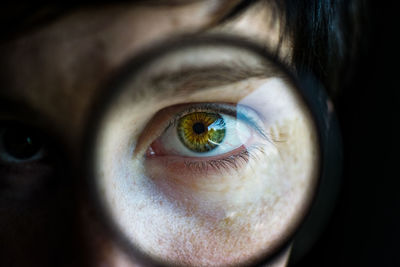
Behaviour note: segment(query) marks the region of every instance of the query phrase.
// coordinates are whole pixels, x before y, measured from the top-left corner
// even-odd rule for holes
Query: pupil
[[[193,130],[196,134],[200,134],[204,133],[206,129],[205,128],[205,127],[203,123],[198,123],[200,122],[196,123],[195,123],[192,128],[193,128]]]
[[[20,129],[8,129],[4,132],[2,140],[3,146],[6,152],[11,156],[17,159],[28,159],[32,157],[41,150],[42,144],[40,140],[32,133],[28,131]]]

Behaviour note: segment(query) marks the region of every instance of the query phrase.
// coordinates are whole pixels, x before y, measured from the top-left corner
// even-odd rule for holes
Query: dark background
[[[337,202],[331,218],[324,231],[311,250],[302,260],[292,266],[400,266],[400,192],[399,173],[400,167],[398,126],[400,111],[399,91],[400,83],[400,43],[398,39],[400,32],[400,17],[394,3],[370,1],[367,16],[366,30],[367,38],[361,48],[361,57],[354,76],[336,100],[335,104],[343,138],[344,155],[343,178]]]

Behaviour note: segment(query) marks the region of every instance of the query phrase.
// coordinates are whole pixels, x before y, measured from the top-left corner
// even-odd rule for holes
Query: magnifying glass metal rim
[[[240,262],[239,265],[264,265],[277,259],[291,244],[298,229],[302,228],[305,220],[310,217],[317,192],[321,190],[322,181],[328,177],[332,179],[340,175],[341,156],[341,142],[336,118],[329,106],[327,96],[322,86],[309,73],[302,73],[299,78],[289,71],[288,67],[278,60],[277,57],[262,47],[247,40],[235,36],[207,34],[208,35],[190,35],[158,43],[133,57],[126,62],[106,85],[94,102],[85,131],[84,144],[85,148],[83,166],[83,173],[87,180],[87,185],[90,199],[94,204],[96,216],[104,227],[105,231],[121,246],[132,259],[147,266],[164,266],[170,264],[161,260],[157,260],[147,255],[136,247],[124,234],[117,224],[112,219],[100,196],[94,171],[94,156],[97,137],[103,116],[107,113],[113,100],[120,94],[125,85],[131,81],[131,77],[151,63],[168,53],[187,47],[206,46],[218,46],[238,48],[246,50],[260,56],[279,68],[288,77],[294,88],[298,89],[301,97],[309,109],[317,131],[319,150],[319,165],[317,183],[312,196],[309,197],[307,212],[292,231],[269,255],[261,255],[247,262]],[[327,174],[326,169],[336,170],[336,175],[331,172]],[[334,146],[329,144],[339,144]]]

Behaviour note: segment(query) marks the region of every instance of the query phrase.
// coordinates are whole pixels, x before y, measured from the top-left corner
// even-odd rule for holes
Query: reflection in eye
[[[197,112],[186,115],[179,119],[178,128],[177,126],[179,138],[184,145],[191,150],[195,152],[202,152],[202,153],[214,150],[216,147],[221,146],[221,142],[224,140],[226,132],[226,125],[225,121],[227,118],[224,119],[221,115],[216,113],[201,112]]]
[[[230,154],[234,150],[239,149],[239,151],[245,150],[243,146],[250,146],[249,139],[255,138],[254,131],[260,131],[256,134],[264,136],[266,135],[260,130],[260,126],[255,124],[254,120],[249,116],[254,116],[248,108],[241,108],[240,114],[237,114],[236,106],[225,104],[214,104],[207,103],[193,105],[188,109],[174,116],[164,133],[150,146],[148,154],[152,156],[167,155],[178,155],[188,157],[206,157],[219,156],[223,154]],[[234,151],[238,154],[238,151]]]

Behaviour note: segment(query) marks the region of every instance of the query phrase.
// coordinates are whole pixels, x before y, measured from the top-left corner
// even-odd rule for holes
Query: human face
[[[280,46],[281,21],[271,6],[259,3],[249,8],[242,16],[236,17],[223,24],[217,22],[235,6],[236,1],[194,1],[190,3],[166,4],[121,4],[77,9],[54,22],[16,39],[3,44],[0,62],[2,69],[2,99],[8,103],[18,103],[2,113],[3,120],[26,122],[51,136],[58,149],[48,149],[49,161],[38,163],[13,162],[12,168],[5,168],[7,177],[17,177],[18,184],[9,190],[10,196],[3,200],[4,224],[14,232],[11,236],[4,233],[2,240],[10,240],[11,245],[7,252],[11,261],[27,265],[60,265],[82,260],[84,265],[129,266],[134,263],[103,230],[93,213],[94,208],[79,178],[66,176],[61,170],[72,173],[70,166],[79,166],[83,147],[82,143],[87,120],[99,90],[126,60],[139,54],[143,49],[165,39],[169,39],[185,34],[221,33],[247,38],[258,44],[267,46],[272,51],[279,51],[279,59],[291,65],[290,40],[286,39]],[[242,209],[241,205],[234,207],[234,216],[213,217],[206,214],[196,230],[205,239],[197,238],[190,224],[185,225],[187,219],[200,214],[187,214],[185,218],[176,218],[169,224],[164,225],[165,229],[179,224],[180,231],[165,231],[159,228],[152,229],[149,238],[153,254],[176,261],[197,265],[226,264],[226,259],[233,258],[239,261],[268,242],[273,242],[282,227],[288,225],[283,214],[300,203],[293,203],[281,193],[276,193],[277,197],[270,201],[267,209],[258,209],[245,215],[249,219],[243,223]],[[238,103],[242,101],[254,104],[261,96],[256,94],[266,81],[262,79],[251,83],[212,88],[205,93],[200,91],[173,97],[152,93],[136,98],[130,111],[134,116],[115,117],[111,121],[116,125],[111,134],[119,137],[111,140],[106,131],[104,145],[99,150],[106,150],[109,157],[121,157],[117,148],[123,143],[116,144],[113,140],[134,139],[137,144],[135,152],[138,158],[145,159],[157,138],[143,141],[144,145],[140,146],[144,130],[154,127],[153,120],[161,120],[159,113],[174,115],[178,106],[189,106],[193,103]],[[296,116],[280,120],[287,122],[274,127],[277,137],[294,130],[293,142],[276,143],[280,154],[308,159],[301,165],[306,169],[305,173],[312,173],[316,161],[314,157],[316,146],[313,142],[316,134],[307,111],[289,93],[284,104],[294,108]],[[240,183],[241,190],[235,192],[236,185],[228,182],[232,175],[212,174],[218,180],[217,184],[196,182],[194,187],[201,188],[202,195],[196,191],[191,191],[199,203],[206,199],[211,200],[208,204],[223,211],[241,197],[246,196],[251,183]],[[296,199],[308,194],[314,182],[313,176],[309,179],[298,179],[294,174],[290,189],[296,189],[289,199]],[[269,240],[256,240],[257,229],[244,229],[242,225],[251,225],[268,213],[275,213],[278,221],[269,221],[261,232],[268,233]],[[133,167],[132,172],[138,174],[143,167],[152,171],[145,174],[157,183],[163,166],[148,158],[146,162],[139,161],[138,165]],[[201,227],[217,220],[236,227],[227,227],[221,235],[207,236],[207,229]],[[234,176],[240,181],[253,177],[261,177],[265,171],[259,163]],[[175,197],[179,192],[183,192],[179,197],[184,199],[188,189],[184,183],[177,183],[171,192],[169,183],[164,185],[162,180],[159,185]],[[123,221],[124,227],[132,231],[149,223],[139,218],[134,221]],[[112,194],[117,202],[121,203],[122,192],[117,184]],[[99,157],[104,161],[104,173],[112,172],[111,160]],[[224,187],[229,194],[220,194],[210,190],[209,186]],[[169,220],[165,215],[152,219],[156,225]],[[190,246],[196,247],[196,253],[178,253],[189,250],[186,239],[191,239]],[[116,205],[116,217],[132,216],[123,212],[120,206]],[[279,265],[285,265],[288,252],[275,262]],[[162,237],[165,245],[152,243],[157,237]],[[182,177],[171,171],[168,175],[179,181]],[[269,92],[271,107],[274,101],[273,92]],[[223,249],[224,239],[229,245],[229,251]],[[128,119],[130,127],[128,132],[123,130]],[[20,189],[27,179],[30,185]],[[247,244],[239,243],[238,239],[247,240]],[[196,178],[192,173],[183,178]],[[201,246],[204,239],[210,246]],[[144,210],[155,207],[144,205]],[[281,192],[278,185],[273,191]],[[69,156],[62,157],[60,150]],[[55,260],[52,255],[62,255]],[[194,205],[189,201],[182,205]],[[292,168],[292,174],[299,170]],[[28,232],[22,236],[21,231]],[[220,252],[212,254],[212,250]]]

